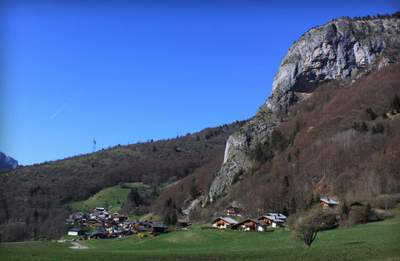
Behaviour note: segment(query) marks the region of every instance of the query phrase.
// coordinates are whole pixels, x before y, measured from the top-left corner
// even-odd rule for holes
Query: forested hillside
[[[141,182],[152,187],[153,194],[145,201],[149,204],[161,191],[166,186],[189,175],[202,166],[217,165],[221,164],[226,139],[241,126],[243,122],[237,122],[229,125],[225,125],[215,128],[208,128],[198,133],[188,135],[174,139],[143,143],[125,146],[119,146],[98,152],[57,161],[18,168],[13,171],[3,171],[0,175],[0,216],[2,240],[12,241],[25,239],[54,238],[60,235],[65,229],[65,219],[71,210],[63,206],[67,203],[85,199],[104,188],[114,186],[123,182]]]
[[[209,208],[211,213],[222,209],[232,202],[241,203],[247,215],[278,211],[293,213],[307,203],[311,196],[333,197],[349,202],[354,200],[379,204],[379,199],[385,194],[400,192],[400,65],[396,63],[347,84],[339,81],[334,81],[320,85],[314,93],[299,103],[281,112],[281,123],[263,143],[259,143],[253,150],[247,152],[252,161],[252,169],[247,175],[236,175],[228,194],[223,195]]]

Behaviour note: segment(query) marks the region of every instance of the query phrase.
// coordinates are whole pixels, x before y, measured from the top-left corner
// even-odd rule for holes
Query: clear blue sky
[[[172,138],[223,124],[252,117],[270,95],[273,79],[284,56],[291,45],[305,32],[312,27],[325,24],[332,18],[390,13],[400,10],[397,1],[189,1],[34,1],[2,0],[0,5],[1,61],[0,117],[1,121],[0,151],[18,160],[20,164],[28,165],[92,152],[94,137],[97,142],[97,149],[105,148],[119,144],[124,145],[154,139]]]

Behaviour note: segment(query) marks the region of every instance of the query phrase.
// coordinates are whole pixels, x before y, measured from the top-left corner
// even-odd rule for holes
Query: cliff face
[[[348,19],[340,19],[332,21],[323,26],[312,29],[303,35],[289,50],[282,62],[273,82],[273,90],[271,96],[252,119],[237,132],[232,135],[227,141],[224,161],[218,174],[211,185],[207,199],[211,202],[231,186],[234,175],[241,170],[247,172],[251,166],[250,150],[258,143],[262,143],[279,123],[278,111],[299,101],[303,95],[312,93],[319,83],[335,79],[342,80],[355,80],[362,76],[389,64],[395,62],[400,53],[400,19],[392,18],[388,19],[376,19],[364,21],[356,21]]]
[[[400,19],[392,18],[390,19],[376,19],[364,21],[355,21],[348,19],[340,19],[330,22],[323,26],[312,29],[302,36],[289,50],[282,62],[278,72],[274,78],[272,94],[266,105],[273,110],[281,109],[301,100],[301,93],[311,93],[317,86],[321,82],[335,79],[356,78],[387,65],[395,61],[400,49]]]

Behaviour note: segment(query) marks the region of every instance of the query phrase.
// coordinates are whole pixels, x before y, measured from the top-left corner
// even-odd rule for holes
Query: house
[[[210,223],[212,223],[212,227],[214,227],[218,229],[231,229],[233,225],[234,225],[239,222],[229,217],[220,217],[215,219]]]
[[[231,205],[226,209],[227,211],[227,216],[239,216],[239,217],[241,216],[240,211],[241,213],[241,208],[237,205]]]
[[[269,227],[282,227],[285,220],[280,219],[273,215],[267,214],[269,215],[264,215],[256,219],[263,222]]]
[[[274,219],[279,219],[285,222],[286,222],[287,218],[286,216],[281,213],[269,213],[267,214],[276,218]]]
[[[68,235],[73,236],[83,235],[84,233],[85,232],[81,229],[77,228],[72,228],[68,231]]]
[[[256,219],[248,218],[244,220],[237,223],[231,228],[236,229],[237,229],[241,231],[256,231],[263,232],[267,230],[267,224],[263,222]]]
[[[124,222],[128,219],[125,215],[116,213],[113,215],[113,220],[117,222]]]
[[[150,232],[152,234],[156,235],[165,233],[165,231],[167,227],[164,223],[159,223],[153,222],[155,223],[151,223]]]
[[[332,209],[339,204],[339,201],[337,201],[327,198],[320,198],[322,204],[324,209]]]
[[[179,229],[183,230],[187,230],[188,226],[192,225],[191,224],[190,222],[189,224],[189,221],[182,219],[178,219],[177,221],[177,225],[179,228]]]
[[[83,237],[82,239],[87,240],[92,239],[103,238],[107,238],[109,233],[108,231],[104,231],[99,230],[95,231],[90,234]]]

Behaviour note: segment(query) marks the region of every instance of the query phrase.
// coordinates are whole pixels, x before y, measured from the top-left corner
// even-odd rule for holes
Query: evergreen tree
[[[197,194],[197,188],[196,181],[195,177],[194,177],[191,184],[190,193],[192,199],[194,200],[196,198]]]
[[[368,107],[366,110],[365,114],[367,119],[367,120],[371,121],[369,120],[374,120],[376,119],[376,115],[373,111],[371,107]]]
[[[171,225],[175,225],[177,222],[177,216],[174,210],[173,212],[170,219],[170,223]]]
[[[292,197],[290,204],[290,213],[295,213],[297,208],[296,201],[294,197]]]
[[[291,162],[292,159],[291,154],[289,151],[287,158],[288,162]]]
[[[134,203],[135,206],[139,206],[141,205],[143,201],[137,189],[138,188],[132,188],[129,194],[128,195],[128,200],[133,203]]]
[[[368,130],[368,128],[365,122],[363,121],[361,125],[360,131],[363,132],[367,132]]]
[[[349,212],[349,211],[346,200],[344,200],[341,211],[341,214],[346,217],[348,216]]]
[[[390,104],[390,109],[395,113],[399,113],[400,111],[400,100],[396,93],[391,103]]]
[[[171,224],[171,218],[168,212],[165,216],[164,220],[164,224],[168,226],[169,225]]]

